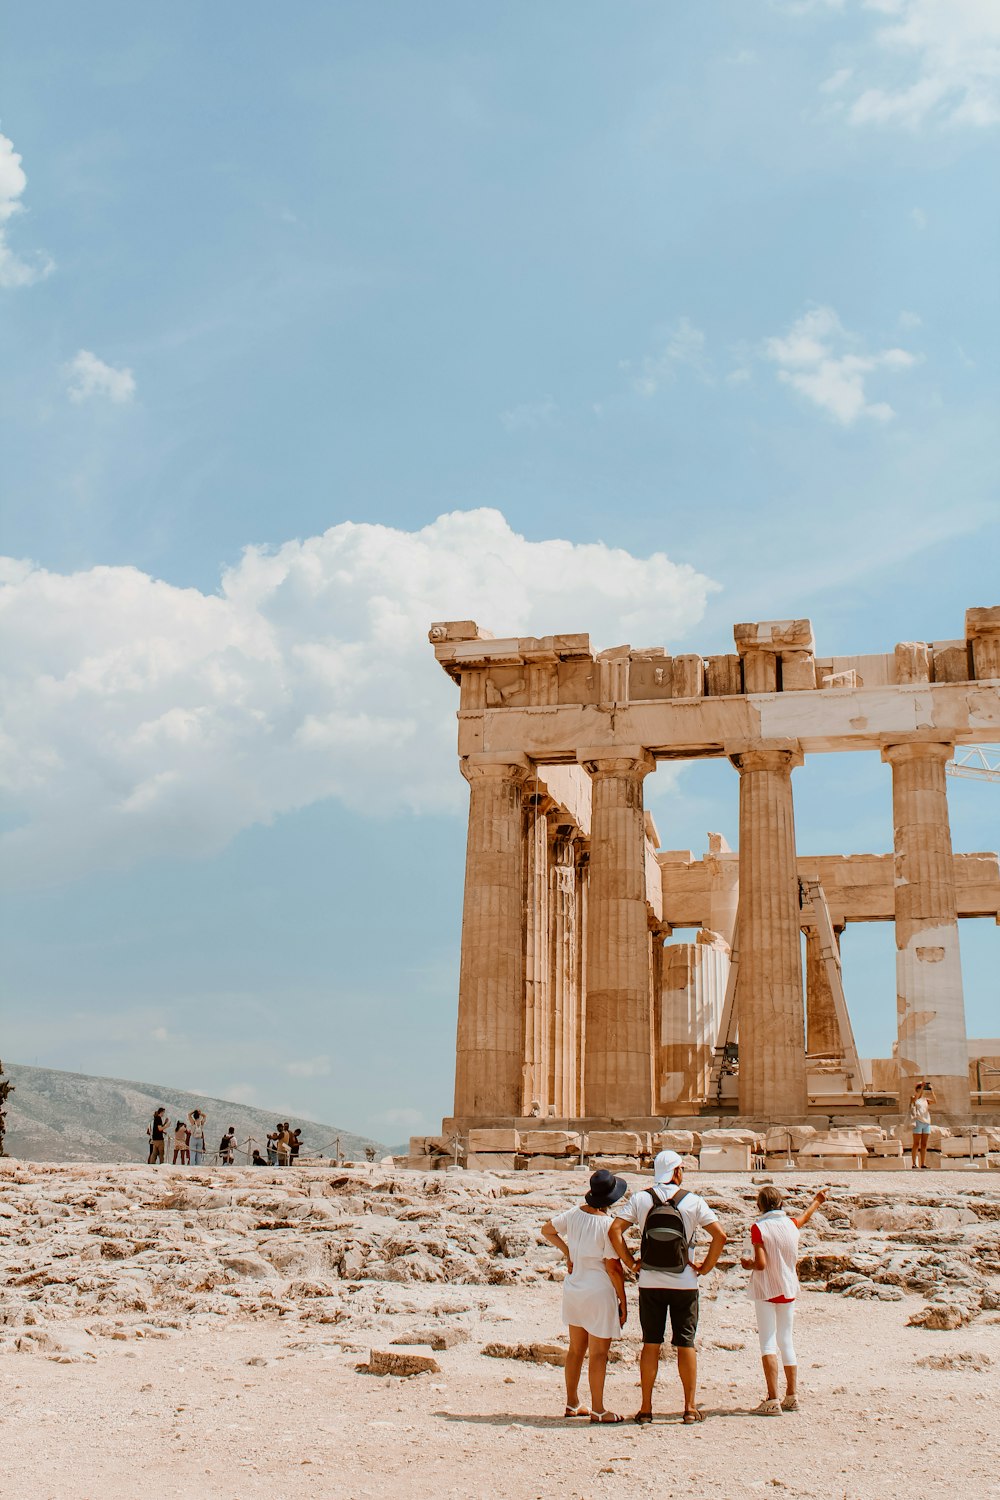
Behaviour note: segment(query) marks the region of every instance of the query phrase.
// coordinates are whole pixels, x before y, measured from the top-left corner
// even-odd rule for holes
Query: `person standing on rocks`
[[[206,1150],[206,1137],[207,1115],[197,1108],[188,1114],[188,1122],[190,1130],[190,1159],[192,1164],[197,1166],[202,1164]]]
[[[219,1153],[220,1165],[233,1166],[237,1140],[235,1127],[230,1126],[220,1143]]]
[[[610,1344],[626,1321],[627,1313],[623,1271],[610,1246],[607,1210],[629,1190],[626,1182],[603,1168],[592,1175],[584,1204],[553,1217],[541,1227],[541,1236],[563,1252],[569,1270],[563,1284],[562,1317],[569,1330],[570,1343],[565,1366],[566,1404],[564,1416],[568,1418],[589,1416],[592,1422],[619,1423],[625,1419],[604,1407],[604,1389]],[[579,1380],[587,1357],[591,1408],[579,1403]]]
[[[190,1138],[190,1132],[185,1122],[180,1119],[176,1121],[174,1132],[172,1164],[190,1164],[189,1144]]]
[[[932,1104],[936,1107],[937,1102],[932,1083],[922,1080],[916,1084],[909,1108],[909,1122],[912,1134],[911,1143],[911,1169],[927,1169],[926,1157],[928,1148],[931,1123],[930,1108]]]
[[[767,1391],[766,1397],[754,1410],[753,1415],[776,1416],[799,1410],[797,1394],[797,1365],[792,1335],[795,1305],[799,1285],[796,1268],[800,1231],[825,1199],[825,1192],[819,1191],[807,1209],[798,1217],[788,1216],[783,1207],[783,1192],[773,1185],[764,1185],[758,1194],[757,1201],[760,1216],[750,1228],[751,1257],[741,1257],[741,1266],[751,1272],[749,1294],[754,1303],[761,1356]],[[785,1393],[783,1399],[778,1398],[779,1350],[785,1378]]]
[[[165,1158],[165,1142],[168,1125],[168,1120],[166,1108],[160,1105],[155,1113],[150,1124],[147,1128],[147,1134],[149,1138],[149,1147],[148,1164],[164,1164]]]
[[[640,1359],[641,1406],[634,1420],[641,1425],[652,1421],[652,1397],[668,1315],[684,1397],[683,1423],[692,1424],[704,1420],[696,1402],[697,1364],[695,1341],[699,1310],[699,1280],[715,1267],[727,1239],[715,1214],[702,1197],[682,1188],[684,1167],[679,1153],[665,1149],[655,1157],[653,1187],[636,1193],[618,1209],[609,1234],[611,1246],[630,1272],[638,1271],[640,1319],[643,1343]],[[706,1229],[712,1241],[702,1262],[693,1261],[691,1252],[698,1229]],[[640,1258],[634,1258],[623,1236],[630,1225],[637,1225],[641,1233]]]
[[[276,1131],[268,1134],[266,1141],[267,1162],[272,1167],[278,1164],[277,1143],[278,1135]]]

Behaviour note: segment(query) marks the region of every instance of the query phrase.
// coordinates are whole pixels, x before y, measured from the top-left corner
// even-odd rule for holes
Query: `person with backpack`
[[[610,1245],[629,1271],[638,1271],[640,1320],[643,1342],[640,1360],[641,1405],[633,1420],[641,1425],[652,1421],[652,1397],[668,1315],[684,1397],[683,1423],[692,1424],[704,1420],[696,1402],[697,1364],[695,1341],[699,1308],[698,1281],[715,1267],[727,1239],[715,1213],[700,1196],[681,1187],[684,1173],[681,1156],[666,1149],[655,1157],[653,1187],[633,1194],[630,1200],[619,1207],[609,1233]],[[699,1229],[705,1229],[712,1240],[703,1261],[693,1259],[693,1245]],[[623,1236],[630,1225],[637,1225],[641,1233],[640,1256],[635,1259]]]
[[[823,1191],[818,1192],[805,1212],[793,1217],[783,1209],[783,1191],[772,1185],[765,1185],[758,1192],[757,1203],[760,1215],[750,1228],[750,1254],[741,1257],[742,1268],[751,1271],[749,1293],[754,1305],[767,1394],[752,1414],[762,1416],[778,1416],[799,1410],[797,1394],[797,1363],[792,1338],[795,1303],[799,1285],[796,1268],[800,1231],[827,1197]],[[780,1400],[778,1396],[779,1349],[785,1377],[785,1396]]]

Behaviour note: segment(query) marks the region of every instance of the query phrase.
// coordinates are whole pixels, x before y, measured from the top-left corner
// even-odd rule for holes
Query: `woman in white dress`
[[[565,1367],[566,1399],[565,1417],[590,1417],[591,1422],[618,1423],[624,1418],[604,1408],[604,1387],[610,1343],[625,1323],[627,1315],[623,1267],[610,1246],[608,1209],[628,1191],[627,1183],[604,1169],[593,1173],[584,1204],[553,1217],[541,1228],[542,1237],[559,1248],[567,1259],[568,1273],[563,1284],[562,1316],[569,1329],[570,1342]],[[591,1401],[590,1409],[579,1403],[579,1383],[584,1360],[589,1354],[588,1373]]]

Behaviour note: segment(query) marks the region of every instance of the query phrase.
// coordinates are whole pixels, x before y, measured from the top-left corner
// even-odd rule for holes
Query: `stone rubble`
[[[467,1171],[416,1173],[395,1168],[191,1169],[34,1164],[0,1161],[0,1349],[75,1361],[91,1357],[104,1340],[167,1339],[187,1329],[263,1319],[335,1327],[344,1347],[364,1352],[379,1343],[446,1349],[471,1337],[483,1302],[474,1290],[561,1281],[562,1259],[537,1233],[547,1217],[580,1200],[587,1174],[478,1174]],[[865,1190],[865,1179],[822,1181],[830,1196],[803,1233],[800,1276],[806,1286],[853,1298],[921,1302],[908,1319],[913,1326],[953,1329],[1000,1307],[1000,1194],[991,1184],[940,1174],[933,1180],[879,1177],[879,1192]],[[746,1279],[737,1262],[754,1214],[757,1185],[746,1173],[689,1180],[719,1214],[730,1240],[707,1295],[739,1293]],[[804,1207],[817,1185],[786,1178],[789,1208]],[[421,1289],[419,1300],[406,1301],[406,1288]]]

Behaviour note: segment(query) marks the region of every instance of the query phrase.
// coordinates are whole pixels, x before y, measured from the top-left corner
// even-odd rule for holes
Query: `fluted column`
[[[552,845],[549,906],[551,926],[550,1009],[551,1024],[549,1097],[559,1117],[571,1117],[575,1108],[575,1094],[578,965],[577,960],[577,871],[575,841],[571,833],[557,827]]]
[[[967,1120],[970,1112],[968,1053],[959,944],[954,867],[947,802],[945,766],[954,749],[949,743],[914,742],[883,747],[882,756],[892,767],[898,1051],[902,1105],[908,1101],[910,1085],[915,1078],[931,1079],[940,1106],[949,1116]]]
[[[590,879],[588,905],[586,1051],[586,1112],[589,1117],[614,1119],[651,1114],[649,946],[647,928],[642,783],[654,764],[652,756],[642,748],[583,752],[579,757],[592,775],[592,805]]]
[[[587,1005],[587,962],[590,855],[590,841],[581,839],[576,844],[576,942],[575,1031],[574,1039],[575,1059],[571,1114],[578,1117],[586,1116],[586,1027]]]
[[[549,867],[550,861],[547,809],[552,806],[551,798],[532,792],[526,794],[525,963],[525,1047],[521,1114],[530,1115],[536,1102],[544,1118],[553,1102],[550,1093],[551,1060]]]
[[[730,756],[740,773],[739,856],[740,885],[736,1011],[739,1033],[739,1105],[741,1114],[777,1118],[804,1114],[807,1106],[803,988],[800,935],[800,913],[791,780],[792,767],[802,763],[802,754],[795,749],[760,747]]]
[[[833,994],[822,951],[819,933],[815,926],[810,925],[806,930],[806,989],[807,1051],[809,1055],[828,1056],[844,1056],[844,1048],[833,999]],[[839,940],[843,927],[835,928],[835,938]]]
[[[455,1116],[461,1118],[518,1115],[521,1106],[524,1034],[524,824],[523,789],[530,769],[526,758],[472,755],[462,760],[462,771],[471,786],[462,933],[457,1046]]]
[[[661,1019],[657,1050],[658,1060],[656,1094],[659,1108],[667,1113],[680,1104],[689,1107],[707,1100],[714,1054],[730,968],[730,945],[718,934],[702,928],[695,943],[670,942],[663,950]]]

